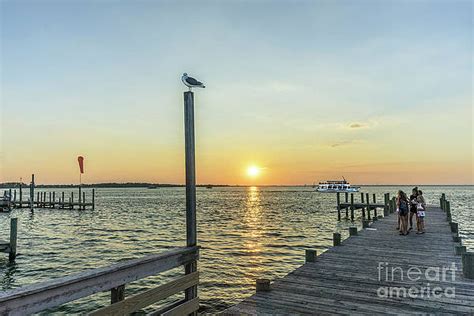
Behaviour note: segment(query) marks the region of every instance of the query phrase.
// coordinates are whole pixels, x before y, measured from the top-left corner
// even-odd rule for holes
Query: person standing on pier
[[[409,204],[407,196],[404,192],[400,190],[398,193],[397,200],[397,206],[400,222],[400,235],[408,235],[408,222]]]
[[[426,206],[425,200],[422,194],[422,190],[419,190],[417,196],[417,234],[424,234],[425,232],[424,220],[425,216]]]
[[[410,211],[409,218],[410,226],[409,230],[411,231],[413,228],[413,219],[414,215],[416,215],[417,211],[417,203],[418,187],[415,187],[412,189],[412,193],[410,197]],[[415,221],[416,219],[416,217],[415,216]]]

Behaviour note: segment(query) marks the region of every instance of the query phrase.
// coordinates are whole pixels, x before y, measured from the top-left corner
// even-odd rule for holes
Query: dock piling
[[[347,206],[349,200],[348,196],[349,196],[348,192],[345,192],[345,202]],[[346,219],[348,219],[348,213],[349,209],[346,205],[345,211]]]
[[[351,221],[354,221],[354,195],[355,194],[351,193],[351,208],[350,206],[351,212]]]
[[[333,234],[333,246],[339,246],[341,243],[341,234],[336,232],[334,233]]]
[[[268,292],[271,290],[271,286],[270,281],[269,279],[257,279],[256,282],[256,292]]]
[[[458,245],[456,246],[455,247],[455,254],[457,255],[461,255],[465,253],[466,253],[467,249],[466,250],[466,246]]]
[[[462,254],[462,264],[463,276],[470,279],[474,279],[474,253],[472,252],[467,252]]]
[[[350,227],[348,228],[349,232],[349,235],[352,236],[356,236],[357,234],[357,227]]]
[[[18,222],[17,218],[11,218],[10,223],[10,236],[9,245],[10,243],[9,249],[10,247],[9,255],[9,259],[10,261],[14,261],[16,257],[17,247],[17,226]]]
[[[336,197],[337,208],[338,216],[338,221],[341,221],[341,217],[340,202],[340,194],[341,193],[337,192]]]
[[[451,232],[454,233],[458,233],[458,223],[454,222],[451,222],[450,224],[451,228]]]
[[[371,216],[370,211],[371,207],[370,206],[369,193],[366,193],[366,197],[367,209],[367,216],[368,220],[371,220]]]
[[[92,189],[92,210],[95,210],[95,189]]]
[[[306,250],[305,251],[305,261],[306,263],[311,262],[315,262],[316,260],[317,255],[317,251],[316,250],[312,250],[308,249]]]
[[[385,217],[389,215],[389,195],[390,194],[386,193],[384,195],[384,215]]]

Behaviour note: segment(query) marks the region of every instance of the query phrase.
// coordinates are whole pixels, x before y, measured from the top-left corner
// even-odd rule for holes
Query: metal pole
[[[196,190],[195,167],[195,148],[194,125],[194,99],[193,92],[189,91],[184,92],[184,112],[185,134],[185,157],[186,179],[186,246],[191,247],[197,245],[196,210]],[[185,291],[185,297],[187,301],[197,297],[197,286],[193,286]],[[197,262],[195,261],[185,265],[185,273],[188,274],[197,271]]]

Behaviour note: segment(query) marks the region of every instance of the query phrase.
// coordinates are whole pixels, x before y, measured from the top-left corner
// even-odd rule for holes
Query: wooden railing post
[[[345,202],[346,204],[347,205],[349,201],[349,197],[348,199],[349,193],[347,192],[345,192]],[[345,213],[346,220],[348,218],[348,214],[349,208],[346,206],[345,211],[346,215]]]
[[[357,227],[350,227],[348,228],[349,232],[349,235],[352,236],[356,236],[357,234]]]
[[[92,189],[92,210],[95,210],[95,189]]]
[[[185,157],[186,191],[186,243],[188,247],[197,246],[196,207],[196,188],[195,165],[195,140],[194,117],[194,97],[193,92],[189,91],[184,92],[184,114],[185,136]],[[185,297],[186,301],[190,301],[197,297],[197,286],[193,286],[185,291]],[[185,273],[190,274],[197,271],[197,261],[193,261],[185,266]]]
[[[389,214],[389,195],[390,194],[386,193],[384,195],[384,217],[388,216]]]
[[[125,284],[111,289],[111,304],[124,300],[125,296]]]
[[[334,233],[333,234],[333,246],[339,246],[341,243],[341,234],[336,232]]]
[[[366,207],[362,207],[361,209],[362,213],[362,218],[365,218],[366,217],[365,208]],[[363,205],[365,203],[364,200],[364,193],[361,192],[361,204]]]
[[[474,279],[474,253],[470,252],[467,252],[462,254],[462,264],[463,276],[470,279]]]
[[[367,216],[368,220],[371,220],[370,207],[369,193],[366,193],[366,197],[367,209]]]

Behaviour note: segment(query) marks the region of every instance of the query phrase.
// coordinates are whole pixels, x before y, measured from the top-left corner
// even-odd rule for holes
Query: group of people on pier
[[[416,187],[412,189],[412,193],[409,198],[406,193],[399,189],[396,201],[398,217],[398,224],[397,229],[400,233],[400,235],[408,235],[413,228],[413,217],[416,217],[416,222],[417,234],[425,234],[425,226],[424,222],[426,207],[425,199],[424,199],[422,191]],[[408,222],[411,225],[408,228]]]

